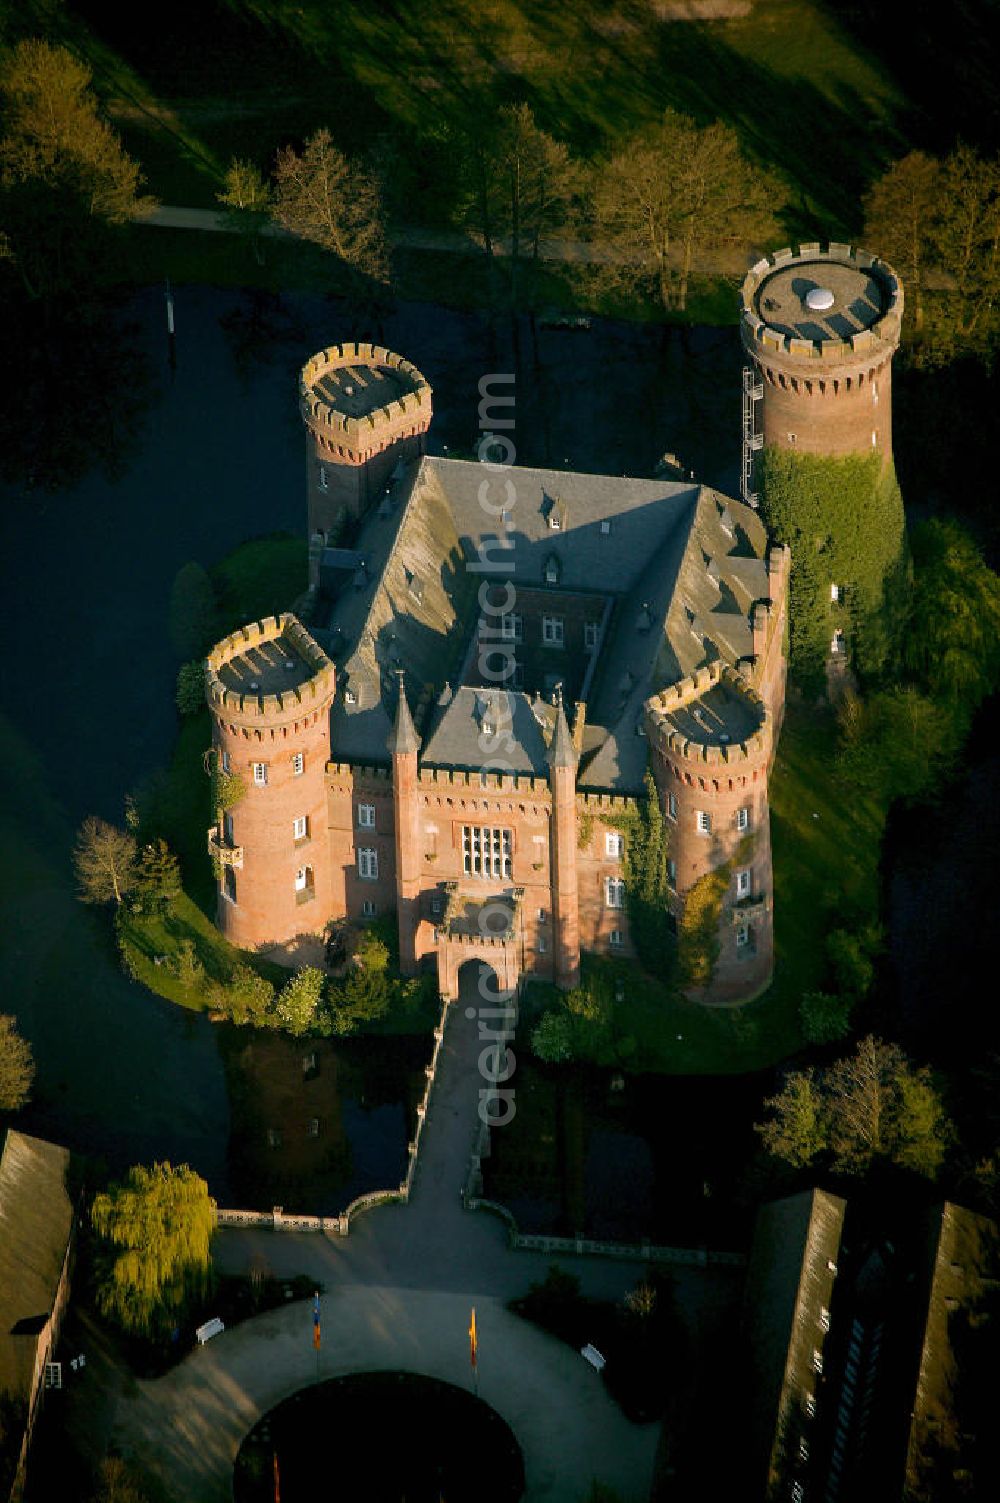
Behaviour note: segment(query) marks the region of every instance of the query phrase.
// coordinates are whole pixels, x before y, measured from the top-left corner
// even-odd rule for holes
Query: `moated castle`
[[[347,344],[320,351],[301,371],[300,402],[306,429],[310,562],[309,629],[291,614],[251,624],[218,644],[207,659],[207,689],[216,755],[246,790],[208,835],[219,878],[218,926],[234,944],[302,960],[333,919],[360,922],[396,910],[403,973],[435,965],[443,996],[456,995],[458,969],[470,958],[488,959],[504,988],[532,975],[575,986],[582,952],[632,956],[624,877],[622,819],[652,771],[669,834],[669,900],[675,915],[698,880],[725,865],[729,882],[719,912],[719,956],[699,998],[707,1003],[746,1001],[770,984],[774,961],[768,785],[784,709],[789,549],[769,542],[752,493],[753,453],[765,442],[816,453],[891,452],[889,381],[903,301],[898,281],[885,263],[849,247],[808,245],[759,262],[744,282],[744,501],[695,483],[555,472],[502,464],[511,390],[494,381],[482,409],[492,465],[427,455],[432,389],[414,365],[381,347]],[[830,653],[844,653],[844,630],[833,628]],[[833,605],[850,582],[829,581]]]

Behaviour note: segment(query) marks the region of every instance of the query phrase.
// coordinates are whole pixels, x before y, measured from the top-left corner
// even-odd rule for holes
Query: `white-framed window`
[[[677,879],[677,868],[676,861],[668,858],[667,865],[668,886],[673,889],[676,889]]]
[[[268,767],[266,762],[255,762],[252,764],[253,770],[253,781],[256,786],[266,786],[268,781]]]
[[[610,519],[603,519],[600,524],[600,534],[603,536],[610,536],[612,529],[612,524]]]
[[[304,755],[301,751],[292,755],[292,765],[293,775],[297,777],[303,775],[304,771]]]
[[[823,1361],[822,1352],[818,1349],[814,1349],[812,1357],[812,1368],[815,1373],[820,1374],[823,1372]]]
[[[830,589],[830,601],[835,603],[840,601],[842,596],[842,588],[840,585],[831,582]]]
[[[328,478],[325,464],[319,464],[317,468],[317,486],[320,491],[325,492],[328,490]]]
[[[293,823],[293,840],[298,841],[305,840],[308,836],[308,816],[302,815],[294,818]]]
[[[739,950],[750,945],[750,926],[746,924],[741,924],[736,926],[736,945]]]
[[[831,643],[831,653],[836,656],[844,655],[846,652],[846,636],[843,630],[838,629],[834,634]]]
[[[787,432],[787,439],[790,444],[795,444],[796,440],[796,434],[792,432]]]
[[[623,946],[624,942],[624,931],[617,929],[613,929],[610,934],[610,945],[614,948],[619,948]]]
[[[548,915],[547,910],[543,908],[539,908],[537,912],[537,922],[541,925],[548,923]]]
[[[318,1137],[320,1130],[320,1123],[319,1119],[314,1117],[308,1120],[306,1130],[307,1137]]]
[[[872,447],[873,449],[877,448],[877,434],[876,430],[872,430]]]
[[[377,906],[375,902],[371,900],[364,900],[362,906],[362,913],[365,918],[373,918],[377,916]]]
[[[559,577],[559,566],[555,559],[551,559],[545,564],[544,575],[545,582],[551,585],[557,584]]]
[[[623,835],[617,832],[607,832],[605,836],[605,843],[606,855],[610,858],[620,859],[624,853],[624,839]]]
[[[229,902],[235,905],[237,901],[236,890],[236,875],[234,869],[230,866],[223,867],[222,894]]]
[[[548,943],[547,936],[543,934],[537,935],[536,948],[538,953],[546,953],[548,948]]]
[[[877,381],[873,380],[871,383],[871,398],[873,407],[879,403],[879,394]]]
[[[811,1418],[815,1417],[816,1409],[816,1403],[815,1396],[811,1393],[806,1393],[804,1400],[804,1407],[807,1417]]]
[[[696,812],[696,825],[698,833],[710,836],[712,828],[711,814],[700,810]]]
[[[363,803],[358,805],[357,816],[357,822],[359,827],[366,828],[374,828],[376,821],[376,808],[375,804]]]
[[[749,895],[751,891],[752,879],[752,874],[750,869],[742,869],[736,872],[736,891],[738,897],[744,897]]]
[[[312,878],[312,868],[308,866],[304,866],[297,869],[295,876],[294,886],[297,893],[303,893],[309,891],[312,887],[313,883]]]
[[[605,878],[605,906],[610,909],[623,909],[625,900],[625,883],[622,878]]]
[[[359,877],[365,880],[378,880],[378,853],[376,848],[359,848],[357,852],[357,868]]]
[[[584,644],[586,649],[591,650],[597,647],[599,636],[599,624],[595,622],[586,622],[584,629]]]
[[[750,811],[746,808],[742,808],[737,811],[736,822],[736,827],[739,832],[745,832],[749,830],[750,824]]]
[[[520,642],[523,638],[523,619],[521,615],[511,612],[505,612],[500,619],[500,636],[502,640]]]
[[[542,635],[544,643],[551,646],[564,646],[564,617],[544,615],[542,619]]]
[[[512,868],[512,831],[498,827],[462,826],[463,870],[465,874],[485,879],[510,877]]]
[[[228,750],[223,749],[221,753],[221,763],[222,771],[227,774],[231,772],[231,756]]]
[[[670,792],[667,796],[667,813],[670,818],[676,820],[678,815],[678,803],[676,794]]]

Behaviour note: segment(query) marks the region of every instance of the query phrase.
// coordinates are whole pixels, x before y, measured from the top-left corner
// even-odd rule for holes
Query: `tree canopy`
[[[28,1101],[35,1070],[31,1048],[28,1042],[19,1034],[15,1017],[0,1013],[0,1111],[17,1111]]]
[[[869,1036],[859,1042],[854,1053],[840,1059],[824,1070],[791,1071],[781,1092],[764,1103],[769,1116],[756,1127],[766,1150],[796,1167],[803,1167],[825,1153],[837,1173],[864,1174],[876,1161],[889,1162],[932,1179],[938,1174],[954,1132],[927,1068],[914,1066],[898,1046]]]
[[[156,1337],[166,1333],[181,1320],[188,1305],[207,1294],[211,1277],[211,1240],[214,1229],[214,1204],[205,1181],[186,1165],[174,1168],[167,1162],[130,1168],[125,1179],[94,1198],[90,1220],[99,1239],[97,1297],[99,1309],[130,1334]]]
[[[273,213],[275,221],[290,233],[314,243],[338,258],[357,281],[383,283],[390,279],[381,189],[377,178],[358,163],[350,160],[335,146],[329,130],[321,129],[308,139],[300,153],[290,146],[278,152],[275,174]]]
[[[3,134],[0,138],[0,229],[4,245],[31,297],[47,297],[63,291],[89,276],[96,250],[95,232],[102,226],[124,224],[153,205],[141,195],[142,174],[98,109],[88,68],[67,49],[33,37],[19,42],[0,64],[0,110]]]
[[[134,836],[95,816],[89,816],[84,821],[79,832],[73,856],[81,901],[100,905],[112,901],[118,904],[135,889],[138,876],[138,850]]]
[[[668,109],[659,125],[630,139],[598,172],[593,195],[595,234],[614,257],[609,273],[621,283],[645,287],[665,310],[686,310],[690,281],[702,253],[730,246],[742,250],[772,241],[775,233],[775,213],[781,206],[784,195],[774,179],[744,159],[734,129],[719,122],[703,127],[684,115]]]

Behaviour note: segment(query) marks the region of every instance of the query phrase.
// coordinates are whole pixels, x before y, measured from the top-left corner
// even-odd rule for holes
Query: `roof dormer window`
[[[545,563],[544,570],[544,579],[547,584],[554,585],[558,584],[561,572],[561,566],[558,558],[554,555],[550,555]]]

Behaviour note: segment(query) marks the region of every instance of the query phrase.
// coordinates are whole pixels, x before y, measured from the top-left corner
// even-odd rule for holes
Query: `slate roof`
[[[835,1275],[833,1269],[839,1258],[846,1202],[821,1190],[815,1189],[762,1206],[757,1216],[744,1299],[744,1322],[750,1344],[751,1381],[749,1394],[754,1495],[769,1498],[788,1495],[780,1488],[788,1456],[801,1417],[804,1394],[815,1393],[819,1379],[813,1368],[813,1352],[823,1348],[821,1313],[830,1306]]]
[[[691,483],[515,468],[494,475],[477,463],[426,456],[399,469],[388,500],[368,518],[352,550],[365,561],[334,602],[327,631],[316,636],[337,663],[341,688],[330,719],[334,760],[383,761],[394,709],[396,670],[404,668],[411,704],[437,691],[447,678],[459,682],[478,613],[476,597],[481,582],[505,577],[532,589],[544,588],[546,564],[556,559],[559,591],[610,594],[616,601],[589,698],[580,786],[621,791],[641,788],[647,746],[635,727],[645,698],[718,656],[734,665],[753,650],[748,614],[753,601],[767,597],[764,527],[752,509]],[[481,767],[490,749],[480,747],[474,702],[461,690],[425,732],[424,761],[432,764]],[[522,699],[511,734],[528,738],[506,761],[511,768],[544,774],[530,701]],[[504,564],[503,575],[465,567],[484,558]],[[509,482],[513,501],[502,513]]]
[[[51,1313],[71,1235],[73,1208],[64,1183],[70,1156],[67,1149],[10,1129],[7,1134],[0,1163],[0,1393],[7,1392],[29,1400],[38,1339]]]
[[[434,717],[421,758],[421,765],[458,768],[465,770],[489,769],[492,762],[496,769],[546,777],[548,714],[525,694],[516,691],[492,690],[464,686],[459,688]]]

